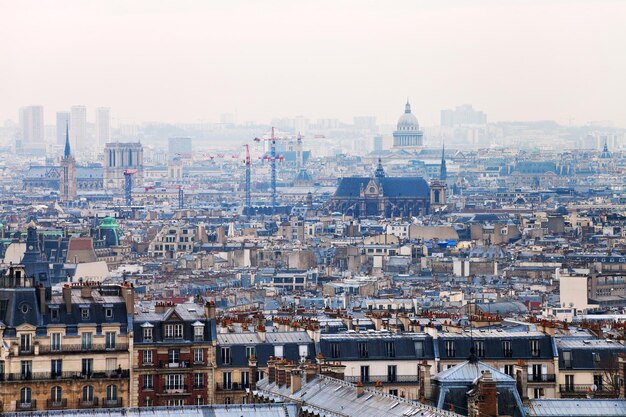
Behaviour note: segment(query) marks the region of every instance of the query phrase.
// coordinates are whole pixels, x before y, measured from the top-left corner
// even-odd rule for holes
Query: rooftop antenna
[[[478,359],[476,355],[473,337],[473,333],[472,316],[471,312],[472,296],[472,290],[470,286],[470,312],[469,316],[470,334],[470,354],[468,358],[469,363],[474,364],[478,363]],[[475,308],[475,302],[474,304],[474,310]]]

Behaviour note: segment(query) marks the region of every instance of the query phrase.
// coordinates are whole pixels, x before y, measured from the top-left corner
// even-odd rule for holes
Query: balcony
[[[129,370],[120,369],[120,370],[101,372],[84,373],[71,371],[63,372],[44,372],[16,373],[0,374],[0,381],[8,382],[19,381],[39,381],[52,380],[75,379],[110,379],[127,378],[131,375]]]
[[[419,383],[419,379],[417,375],[371,375],[367,378],[363,378],[360,376],[345,376],[344,379],[347,382],[356,383],[360,381],[365,384],[373,384],[377,382],[396,384],[400,384],[404,383],[409,384],[415,384]]]
[[[36,410],[37,406],[36,405],[36,400],[32,400],[29,402],[22,402],[18,400],[16,401],[15,402],[15,410],[18,411],[32,411]]]
[[[46,400],[46,409],[63,409],[67,408],[67,400],[66,398],[62,398],[57,400],[49,399]]]
[[[188,361],[181,361],[177,362],[159,362],[158,364],[158,368],[165,369],[174,369],[189,368],[190,366],[190,362]]]
[[[39,345],[39,354],[58,353],[66,353],[83,352],[98,353],[116,351],[127,351],[129,346],[128,343],[116,343],[113,345],[108,345],[105,343],[92,343],[90,346],[81,344],[62,344],[61,346],[55,347],[48,345]]]
[[[527,382],[532,383],[554,383],[556,380],[556,375],[554,374],[528,374]]]
[[[103,399],[102,403],[102,407],[105,408],[122,407],[122,398],[117,398],[115,399]]]
[[[582,384],[562,384],[558,387],[562,398],[582,398],[588,396],[596,398],[617,398],[620,392],[610,385],[605,385],[595,386],[596,390],[594,392],[594,385]]]
[[[244,390],[244,389],[249,387],[249,384],[242,385],[236,382],[234,382],[230,384],[217,383],[215,384],[216,388],[216,390],[221,391],[235,391]]]
[[[82,400],[82,399],[77,401],[77,408],[82,409],[86,409],[98,407],[98,398],[94,398],[91,400]]]
[[[189,394],[190,393],[189,389],[187,385],[179,385],[167,386],[167,384],[164,388],[164,394],[171,395]]]

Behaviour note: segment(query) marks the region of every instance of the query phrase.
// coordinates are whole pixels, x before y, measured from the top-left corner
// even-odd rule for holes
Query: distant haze
[[[31,104],[45,105],[46,124],[54,124],[54,113],[79,103],[88,106],[88,119],[93,122],[96,106],[110,107],[113,118],[129,121],[218,121],[220,113],[237,113],[237,120],[267,122],[273,117],[338,118],[349,121],[356,115],[374,115],[383,123],[394,123],[403,110],[407,95],[411,100],[414,112],[423,125],[439,124],[439,110],[466,103],[486,112],[490,121],[551,119],[580,125],[592,120],[610,120],[626,128],[626,1],[467,1],[361,1],[236,1],[128,0],[110,1],[20,1],[0,0],[0,120],[17,118],[18,107]]]

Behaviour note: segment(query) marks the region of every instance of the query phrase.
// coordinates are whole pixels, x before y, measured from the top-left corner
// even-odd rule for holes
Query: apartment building
[[[215,402],[227,404],[246,403],[250,399],[246,390],[267,376],[268,364],[272,364],[278,361],[297,364],[303,361],[313,361],[315,357],[315,342],[311,335],[315,336],[313,331],[284,331],[280,332],[266,331],[265,326],[261,326],[254,332],[246,332],[221,333],[217,335],[218,345],[217,365],[215,383]]]
[[[153,311],[139,311],[135,314],[133,322],[134,332],[134,340],[131,406],[136,407],[202,405],[213,403],[214,374],[216,334],[215,327],[215,304],[210,302],[205,305],[193,303],[175,304],[167,302],[158,302]]]
[[[133,311],[134,290],[131,286],[79,284],[64,286],[61,294],[51,294],[50,289],[42,284],[36,285],[35,278],[27,277],[22,266],[11,266],[0,278],[0,400],[3,412],[106,407],[124,407],[129,405],[129,381],[132,344],[132,327],[127,326]]]

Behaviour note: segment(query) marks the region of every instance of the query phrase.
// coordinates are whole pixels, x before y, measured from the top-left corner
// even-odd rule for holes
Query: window
[[[514,377],[514,365],[508,364],[506,365],[504,365],[504,373],[510,376]]]
[[[231,351],[229,347],[222,347],[221,350],[221,355],[222,363],[225,365],[230,365],[231,363]]]
[[[248,371],[242,371],[240,375],[241,384],[241,388],[244,389],[249,388],[250,380]]]
[[[93,402],[94,400],[94,390],[93,386],[87,385],[82,388],[82,402]]]
[[[284,346],[280,345],[275,345],[274,348],[274,354],[275,358],[283,358],[284,356]]]
[[[144,399],[144,407],[152,407],[153,403],[152,399],[148,397]]]
[[[223,381],[223,389],[232,389],[232,376],[231,372],[223,372],[222,377]]]
[[[533,364],[531,370],[532,368],[532,380],[535,381],[541,381],[542,379],[542,365],[540,364]]]
[[[81,318],[84,320],[88,320],[90,317],[90,312],[89,308],[81,308]]]
[[[424,355],[424,346],[423,341],[415,341],[414,345],[415,347],[415,354],[417,358],[423,357]]]
[[[105,308],[105,318],[110,319],[113,317],[113,309],[111,308]]]
[[[259,381],[263,379],[264,377],[264,371],[260,370],[257,370],[256,375],[256,381]]]
[[[570,392],[574,391],[574,375],[570,374],[571,375],[565,375],[565,391]]]
[[[194,400],[194,405],[199,406],[200,406],[204,405],[204,401],[202,397],[196,397]]]
[[[194,340],[196,341],[200,341],[204,340],[204,326],[195,326],[194,329]]]
[[[53,386],[51,390],[51,398],[52,402],[57,403],[61,402],[63,397],[62,392],[62,387],[58,386]]]
[[[106,397],[107,401],[116,401],[118,397],[118,390],[116,385],[108,385],[106,389]]]
[[[204,361],[204,352],[202,348],[195,348],[194,351],[194,363],[203,363]]]
[[[151,350],[144,350],[143,353],[143,364],[152,364],[153,362],[153,351]]]
[[[396,382],[397,378],[397,366],[395,365],[388,365],[387,368],[387,382]]]
[[[386,356],[389,357],[395,357],[395,346],[394,342],[388,342],[390,341],[386,342],[385,343],[385,348]]]
[[[224,404],[231,404],[232,402],[232,401],[231,397],[225,397],[224,400]]]
[[[204,374],[200,373],[195,373],[194,376],[194,387],[195,389],[204,388]]]
[[[252,357],[256,357],[256,350],[254,346],[247,346],[246,349],[246,358],[249,359]]]
[[[20,352],[24,353],[28,353],[31,352],[32,346],[32,335],[30,334],[21,334],[20,337]]]
[[[60,359],[55,359],[51,360],[51,377],[53,378],[57,378],[62,376],[62,360]]]
[[[512,345],[511,341],[502,341],[502,346],[503,356],[506,357],[512,357]]]
[[[179,390],[183,389],[183,375],[179,374],[168,374],[170,375],[166,375],[166,380],[165,389],[168,390]]]
[[[331,358],[338,358],[341,356],[340,351],[340,347],[339,343],[332,343],[330,344]]]
[[[484,341],[482,340],[477,340],[475,341],[474,342],[474,348],[476,356],[480,357],[484,357],[485,355]]]
[[[21,361],[21,379],[31,379],[32,375],[32,361]]]
[[[52,308],[50,309],[51,317],[51,321],[56,322],[58,322],[60,318],[59,309],[57,308]]]
[[[32,402],[32,392],[31,388],[27,387],[25,387],[20,389],[20,404],[25,405],[30,405]]]
[[[369,366],[361,366],[360,369],[360,381],[364,383],[369,382]]]
[[[90,332],[83,332],[81,336],[81,347],[83,351],[92,349],[92,333]]]
[[[143,389],[146,390],[152,390],[154,386],[154,379],[152,374],[148,374],[143,376]]]
[[[398,390],[396,389],[390,389],[389,391],[389,395],[396,396],[398,396]]]
[[[567,368],[572,368],[572,352],[570,351],[563,351],[563,355],[564,367]]]
[[[445,341],[445,345],[446,355],[449,357],[454,357],[456,356],[455,345],[455,341],[449,340],[447,341]]]
[[[531,356],[536,357],[540,356],[540,353],[539,340],[533,339],[534,340],[530,340],[530,346]]]
[[[115,349],[116,345],[116,333],[114,332],[106,332],[106,349]]]
[[[368,347],[367,342],[361,342],[358,344],[359,356],[361,358],[367,358],[368,356]]]
[[[544,394],[544,389],[542,388],[534,388],[533,395],[535,399],[543,398]]]
[[[165,338],[168,339],[182,339],[183,337],[183,325],[181,324],[169,324],[165,326]]]
[[[594,384],[597,388],[597,390],[601,391],[603,386],[603,376],[600,374],[596,374],[593,376],[594,382]]]
[[[299,355],[301,359],[303,359],[308,357],[308,345],[299,345],[298,347],[299,351]]]
[[[600,354],[597,352],[592,352],[592,356],[593,362],[597,364],[598,363],[600,362]]]
[[[180,350],[178,349],[171,349],[169,350],[168,351],[168,362],[170,366],[175,365],[177,366],[180,360]]]
[[[145,327],[143,330],[143,341],[146,342],[151,342],[153,339],[153,328],[151,327]]]
[[[57,352],[61,351],[61,333],[52,333],[51,336],[51,351]]]
[[[93,370],[93,359],[89,358],[87,359],[82,359],[82,372],[81,370],[82,375],[86,376],[90,376],[92,374]]]

